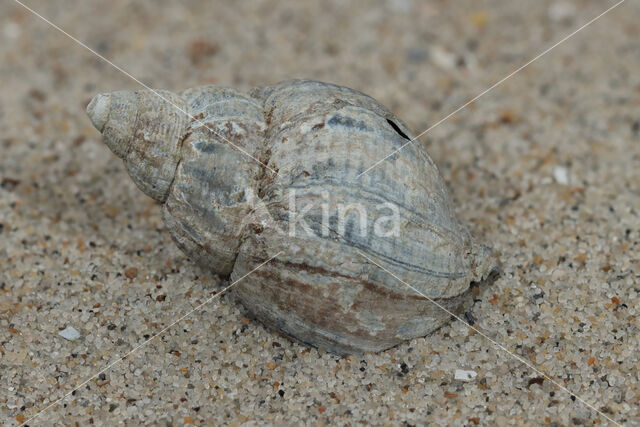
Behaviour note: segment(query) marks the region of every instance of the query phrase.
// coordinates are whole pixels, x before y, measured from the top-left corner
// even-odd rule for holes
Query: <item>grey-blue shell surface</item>
[[[231,88],[206,86],[189,89],[180,94],[164,91],[120,91],[95,96],[86,111],[112,151],[124,161],[129,174],[142,191],[162,204],[163,219],[177,245],[192,259],[236,283],[230,290],[257,319],[297,340],[339,354],[380,351],[410,339],[428,335],[452,317],[429,298],[451,312],[460,312],[469,302],[470,284],[484,280],[497,265],[492,250],[474,241],[465,226],[456,217],[446,186],[431,158],[419,142],[411,143],[361,176],[373,163],[407,143],[412,137],[407,126],[373,98],[352,89],[315,81],[289,81],[245,93]],[[291,220],[302,211],[303,221]],[[278,252],[278,256],[258,268]]]

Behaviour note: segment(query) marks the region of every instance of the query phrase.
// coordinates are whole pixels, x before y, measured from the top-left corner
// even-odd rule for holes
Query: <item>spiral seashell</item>
[[[406,340],[429,334],[449,320],[451,316],[428,299],[455,313],[468,305],[470,284],[484,280],[496,267],[496,258],[488,247],[474,242],[466,227],[456,218],[448,191],[433,161],[419,143],[411,144],[359,177],[376,160],[406,143],[412,138],[408,127],[374,99],[353,89],[315,81],[288,81],[246,93],[230,88],[206,86],[186,90],[180,95],[165,91],[121,91],[95,96],[86,111],[111,150],[124,161],[130,175],[141,190],[162,204],[163,219],[177,245],[192,259],[233,281],[245,277],[231,289],[242,304],[260,321],[300,341],[340,354],[385,350]],[[279,251],[281,255],[253,271]]]

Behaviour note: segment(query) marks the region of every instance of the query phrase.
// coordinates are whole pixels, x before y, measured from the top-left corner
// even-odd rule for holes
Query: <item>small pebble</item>
[[[476,372],[472,370],[468,370],[456,369],[455,372],[454,377],[456,380],[467,381],[471,381],[477,376]]]
[[[567,169],[563,167],[558,166],[554,168],[553,173],[555,181],[559,183],[560,184],[567,185],[569,182],[568,173]]]
[[[79,338],[80,337],[80,333],[74,328],[72,326],[68,326],[57,334],[68,340],[73,341]]]
[[[133,267],[126,269],[124,273],[127,278],[132,279],[136,278],[138,273],[138,272],[137,268]]]

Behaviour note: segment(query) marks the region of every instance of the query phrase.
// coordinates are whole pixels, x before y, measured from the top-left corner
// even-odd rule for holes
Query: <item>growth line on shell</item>
[[[370,262],[389,274],[403,284],[435,305],[462,323],[470,329],[477,333],[514,358],[526,366],[545,378],[553,384],[577,399],[585,405],[611,422],[619,426],[621,425],[598,409],[594,406],[553,379],[550,376],[522,358],[509,350],[506,347],[482,332],[477,328],[464,321],[463,319],[440,304],[413,286],[404,281],[389,270],[373,260],[361,251],[356,248],[356,251]]]
[[[235,285],[283,253],[283,251],[281,251],[276,254],[253,269],[197,306],[137,346],[124,355],[114,361],[98,372],[92,375],[69,392],[40,411],[19,425],[23,426],[36,418],[41,414],[62,401],[93,379],[110,369],[112,367],[121,362],[154,339],[163,334],[169,329],[203,307],[204,306],[221,295]]]
[[[625,0],[621,0],[571,33],[560,40],[503,78],[468,101],[410,140],[383,158],[379,160],[357,176],[356,179],[360,177],[387,159],[400,151],[408,145],[412,144],[416,140],[433,129],[438,126],[481,97],[503,83],[510,78],[534,62],[542,57],[561,44],[617,7],[622,4]]]
[[[199,119],[197,119],[187,111],[182,108],[159,93],[154,89],[144,83],[116,64],[111,61],[75,37],[70,34],[54,23],[26,5],[19,0],[12,0],[57,30],[68,37],[76,43],[89,51],[99,58],[104,61],[139,84],[173,107],[187,116],[193,121],[202,125],[211,132],[222,139],[241,153],[255,161],[277,175],[279,175],[277,171],[267,165],[212,129]]]

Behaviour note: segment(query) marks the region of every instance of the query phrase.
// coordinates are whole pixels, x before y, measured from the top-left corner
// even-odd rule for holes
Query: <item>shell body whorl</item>
[[[128,106],[118,105],[111,94],[112,111],[105,120],[104,99],[94,100],[87,111],[115,153],[124,158],[131,175],[142,190],[163,202],[163,218],[176,243],[191,257],[221,275],[230,275],[231,281],[245,277],[232,290],[249,311],[265,323],[301,341],[341,354],[383,350],[411,338],[427,335],[450,319],[450,315],[419,294],[424,294],[451,311],[459,311],[466,302],[470,283],[484,279],[495,266],[490,249],[474,242],[465,226],[457,219],[445,185],[435,165],[419,143],[411,144],[367,173],[357,177],[376,160],[406,143],[412,137],[406,126],[374,99],[352,89],[314,81],[289,81],[247,93],[208,85],[169,97],[188,111],[188,117],[159,100],[148,98],[149,92],[127,93]],[[271,226],[255,225],[256,201],[268,211]],[[291,212],[303,211],[308,229],[296,231]],[[390,210],[400,231],[387,227]],[[281,255],[259,269],[247,274],[279,251]],[[147,133],[164,137],[144,137],[146,126],[164,130]],[[143,149],[127,148],[125,133],[135,135],[127,143]],[[132,113],[136,109],[135,124],[126,123]],[[162,112],[148,119],[144,111]],[[149,183],[156,183],[157,190],[149,190]]]

